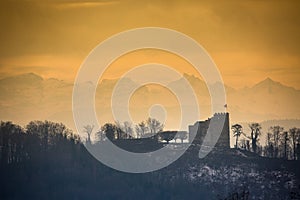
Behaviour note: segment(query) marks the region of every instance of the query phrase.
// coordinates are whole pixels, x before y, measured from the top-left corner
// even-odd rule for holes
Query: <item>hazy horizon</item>
[[[46,77],[42,75],[35,72],[28,72],[24,73],[19,73],[8,75],[4,75],[0,76],[0,80],[8,78],[18,77],[19,76],[31,74],[38,76],[45,80],[50,79],[55,79],[59,81],[63,81],[67,83],[72,84],[74,83],[74,80],[62,79],[59,78],[54,76]],[[295,87],[291,85],[287,85],[268,76],[264,77],[266,78],[263,78],[257,82],[252,84],[252,85],[247,86],[235,87],[226,83],[224,83],[225,85],[233,89],[238,90],[246,88],[250,88],[264,81],[269,80],[282,84],[284,86],[292,88],[296,90],[300,90]],[[101,82],[106,80],[111,81],[119,80],[120,78],[120,77],[118,78],[103,78],[99,80],[98,84],[101,84]],[[198,77],[193,74],[185,73],[180,77],[184,77],[185,75],[198,78],[199,80],[204,81],[201,77]],[[177,80],[179,80],[175,78],[173,81]]]
[[[70,126],[72,119],[71,109],[73,83],[54,78],[45,78],[35,73],[27,73],[0,79],[2,84],[0,105],[2,111],[0,114],[1,119],[6,119],[24,123],[36,119],[50,119],[65,122]],[[231,123],[244,122],[260,122],[268,120],[300,119],[298,102],[295,95],[299,95],[299,90],[293,88],[280,83],[267,77],[251,87],[236,89],[225,84],[228,99],[227,101],[228,111],[231,117]],[[159,104],[166,106],[169,117],[173,118],[173,125],[180,115],[177,108],[178,104],[176,98],[169,92],[167,88],[153,85],[148,85],[139,88],[130,99],[131,103],[130,110],[137,121],[147,118],[148,109],[154,104]],[[102,122],[108,122],[113,121],[111,115],[107,115],[109,112],[111,95],[114,87],[119,79],[110,79],[99,83],[97,88],[96,103],[97,112]],[[210,111],[210,99],[206,85],[201,79],[187,73],[183,76],[187,78],[196,92],[203,116],[198,120],[203,120],[214,115]],[[180,87],[182,76],[168,84],[175,84],[174,87]],[[259,113],[248,111],[252,107],[248,104],[256,100],[253,106]],[[271,99],[278,98],[275,102],[264,98],[265,94]],[[128,84],[136,84],[133,80],[128,79]],[[280,106],[276,106],[277,102],[286,103]],[[258,96],[254,97],[253,96],[256,92]],[[278,115],[271,114],[277,112]],[[103,117],[103,112],[106,113]]]

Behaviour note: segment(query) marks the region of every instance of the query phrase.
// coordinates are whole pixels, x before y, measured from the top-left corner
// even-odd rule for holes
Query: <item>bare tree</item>
[[[133,132],[132,124],[130,122],[126,121],[123,123],[123,129],[122,129],[125,133],[126,134],[126,138],[132,138],[133,136],[134,130]]]
[[[283,130],[283,127],[279,126],[274,126],[270,127],[270,130],[272,134],[273,138],[272,141],[273,139],[274,153],[274,157],[278,157],[279,153],[279,146],[281,134]]]
[[[118,121],[116,121],[115,124],[117,129],[116,130],[119,136],[117,137],[124,139],[132,138],[133,136],[134,130],[133,132],[132,124],[130,122],[126,121],[123,123],[122,123]]]
[[[240,124],[236,124],[232,125],[231,129],[232,129],[234,137],[236,137],[236,144],[235,146],[237,150],[238,147],[238,139],[239,137],[242,133],[243,132],[242,127]]]
[[[249,125],[249,126],[251,130],[251,135],[252,149],[255,154],[257,151],[257,143],[259,139],[259,137],[261,134],[261,125],[258,123],[252,123],[250,124]]]
[[[94,128],[94,125],[87,125],[83,127],[83,132],[87,133],[87,139],[86,143],[89,144],[91,144],[91,135]]]
[[[272,133],[268,132],[266,138],[265,154],[267,157],[274,157],[274,147],[272,139],[273,139]]]
[[[139,124],[135,126],[135,130],[138,138],[142,138],[146,136],[146,135],[151,136],[152,136],[162,131],[164,126],[161,122],[153,118],[149,118],[145,121],[143,121],[139,123]]]
[[[146,123],[150,131],[150,134],[153,135],[154,135],[163,130],[164,125],[160,122],[157,120],[153,118],[151,118],[149,117],[146,121]]]
[[[125,139],[126,138],[125,133],[123,130],[123,126],[121,122],[117,121],[115,121],[115,127],[116,129],[115,130],[117,134],[117,139]]]
[[[300,129],[293,127],[295,128],[290,129],[289,132],[291,137],[291,141],[293,154],[293,159],[296,160],[296,149],[297,139],[299,138],[300,134]]]
[[[105,139],[105,132],[100,128],[96,133],[96,134],[98,141],[104,141]]]
[[[283,132],[283,138],[282,136],[283,142],[282,141],[283,145],[284,149],[283,148],[284,154],[284,158],[287,159],[288,159],[287,153],[289,145],[288,143],[289,141],[288,132],[287,131]]]
[[[18,137],[19,136],[23,133],[23,129],[18,125],[14,124],[11,122],[5,122],[1,121],[0,124],[0,170],[2,166],[6,166],[8,164],[20,160],[15,158],[20,158],[22,151],[21,152],[22,142],[22,138]]]
[[[147,127],[145,122],[143,121],[141,122],[137,125],[136,126],[135,128],[136,132],[138,138],[144,137],[145,134],[146,136],[148,129],[148,127]]]

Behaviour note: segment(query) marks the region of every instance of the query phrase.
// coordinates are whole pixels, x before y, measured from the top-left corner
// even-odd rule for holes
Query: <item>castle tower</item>
[[[216,145],[217,148],[225,148],[229,149],[230,147],[230,138],[229,121],[229,113],[221,113],[219,114],[215,114],[214,117],[225,118],[224,121],[224,123],[221,134]],[[220,120],[222,119],[218,119],[216,120]]]
[[[229,113],[217,113],[212,117],[205,121],[199,121],[194,124],[189,126],[189,133],[196,133],[196,135],[194,139],[193,144],[197,146],[207,146],[208,148],[209,149],[214,146],[214,149],[219,150],[229,149],[230,147],[229,126]],[[219,134],[219,130],[222,130],[220,136]],[[215,145],[214,141],[217,141]]]

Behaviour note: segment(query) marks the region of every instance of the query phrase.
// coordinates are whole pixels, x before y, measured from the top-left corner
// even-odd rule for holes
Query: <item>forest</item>
[[[287,136],[289,140],[285,140],[286,132],[278,128],[280,140],[274,140],[274,135],[268,135],[267,145],[263,147],[259,145],[258,139],[259,135],[259,127],[252,131],[253,140],[256,136],[256,151],[252,141],[244,143],[237,139],[238,149],[231,149],[226,152],[213,152],[202,161],[189,151],[175,162],[162,170],[143,174],[130,174],[117,171],[105,166],[91,156],[84,146],[84,143],[90,142],[89,136],[84,142],[63,124],[47,121],[33,121],[22,127],[16,124],[2,121],[0,125],[0,178],[0,199],[141,199],[249,199],[254,199],[258,197],[277,199],[300,197],[299,188],[299,153],[297,149],[299,145],[299,129],[289,131]],[[116,124],[104,125],[100,131],[103,140],[112,127],[117,128]],[[94,127],[88,125],[84,130],[88,132]],[[234,135],[243,133],[241,128],[237,134],[232,126]],[[124,131],[119,131],[122,135],[126,138]],[[117,136],[108,138],[117,140]],[[274,150],[268,150],[272,144]],[[265,159],[259,155],[269,156]],[[295,132],[295,141],[292,137]]]
[[[258,123],[250,123],[249,127],[251,131],[248,135],[243,132],[243,127],[239,124],[235,124],[231,126],[232,131],[233,135],[236,139],[235,148],[239,148],[244,150],[251,151],[259,155],[272,158],[279,158],[284,159],[295,160],[300,159],[300,129],[295,127],[288,130],[288,131],[284,130],[284,127],[278,126],[273,126],[269,127],[265,140],[265,145],[259,143],[262,134],[261,132],[262,126]],[[242,135],[244,139],[239,140]]]

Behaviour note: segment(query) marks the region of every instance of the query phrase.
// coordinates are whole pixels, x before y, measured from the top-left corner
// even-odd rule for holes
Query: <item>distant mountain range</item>
[[[42,120],[47,119],[62,122],[74,130],[74,124],[72,114],[72,94],[73,84],[65,81],[52,78],[48,79],[44,79],[38,75],[33,73],[29,73],[0,79],[0,120],[11,120],[17,123],[24,124],[31,120],[40,119]],[[231,123],[273,120],[292,119],[300,119],[300,91],[284,85],[269,78],[266,79],[249,88],[235,89],[225,85],[227,97],[228,112],[230,113]],[[169,122],[167,128],[174,128],[171,124],[179,121],[180,110],[175,100],[164,98],[166,92],[163,88],[153,85],[141,87],[135,94],[133,99],[132,114],[137,121],[145,119],[148,113],[149,106],[158,102],[166,106],[168,113]],[[206,85],[204,81],[192,75],[184,74],[182,78],[169,83],[169,86],[180,88],[184,93],[183,78],[189,81],[193,87],[200,104],[201,120],[211,116],[210,105],[210,97]],[[96,109],[100,122],[112,121],[111,104],[111,95],[114,87],[118,80],[104,80],[97,86],[96,101]],[[128,86],[130,86],[138,84],[127,78],[124,85],[124,92]],[[300,126],[299,120],[296,120],[296,125]],[[122,96],[124,94],[117,94]]]

